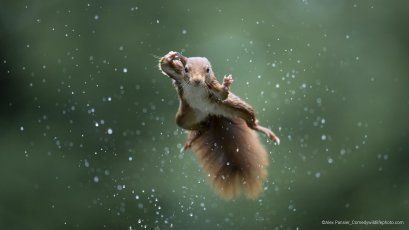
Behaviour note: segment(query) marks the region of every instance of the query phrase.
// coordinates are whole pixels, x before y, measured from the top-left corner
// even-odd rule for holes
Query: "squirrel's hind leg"
[[[198,138],[202,135],[202,131],[198,130],[191,130],[193,131],[189,131],[187,139],[182,149],[182,151],[186,151],[191,148],[192,143]]]
[[[277,135],[276,135],[269,129],[258,124],[258,122],[253,115],[255,114],[247,114],[247,117],[246,115],[242,116],[242,119],[244,119],[248,126],[249,127],[254,130],[262,133],[266,135],[270,140],[274,142],[278,145],[280,144],[280,140]]]
[[[252,126],[248,126],[254,130],[264,133],[270,140],[274,142],[278,145],[280,144],[280,139],[269,129],[265,127],[259,125],[255,122]]]
[[[228,101],[223,102],[228,105],[230,106],[225,107],[231,111],[234,111],[235,114],[246,122],[247,126],[256,131],[263,133],[272,141],[278,144],[280,143],[280,139],[269,129],[258,124],[258,123],[256,119],[254,111],[251,106],[245,103],[238,100],[232,100]]]

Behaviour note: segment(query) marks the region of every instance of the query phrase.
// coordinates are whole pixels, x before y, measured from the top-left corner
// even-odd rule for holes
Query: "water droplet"
[[[333,163],[333,159],[331,158],[329,158],[328,161],[329,164],[332,164]]]

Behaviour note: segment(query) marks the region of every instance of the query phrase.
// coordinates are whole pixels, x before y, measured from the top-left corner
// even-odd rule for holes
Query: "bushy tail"
[[[240,119],[230,119],[223,117],[211,116],[208,121],[208,126],[204,132],[192,143],[192,149],[208,175],[208,177],[216,191],[224,198],[229,199],[235,198],[239,196],[242,190],[248,198],[256,198],[263,189],[263,183],[267,175],[266,169],[268,164],[267,152],[259,141],[256,133],[246,125],[244,121]]]

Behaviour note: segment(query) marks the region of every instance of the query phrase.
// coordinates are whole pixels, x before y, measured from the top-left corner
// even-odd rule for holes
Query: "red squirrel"
[[[171,78],[178,94],[179,100],[179,108],[176,114],[176,124],[188,132],[187,140],[182,150],[186,151],[191,148],[207,173],[210,181],[215,189],[223,198],[230,199],[238,197],[242,190],[248,198],[256,198],[262,192],[262,185],[266,178],[267,174],[268,159],[266,151],[258,139],[257,135],[253,130],[263,133],[272,141],[279,144],[279,138],[269,129],[259,125],[253,108],[237,96],[230,92],[229,88],[233,81],[232,75],[224,76],[222,85],[218,82],[212,69],[210,62],[205,57],[186,57],[176,52],[171,51],[159,60],[159,67],[163,74]]]

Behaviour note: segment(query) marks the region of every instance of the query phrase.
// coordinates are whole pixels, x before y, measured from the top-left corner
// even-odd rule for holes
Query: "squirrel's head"
[[[211,68],[211,65],[207,58],[201,57],[189,57],[191,58],[187,58],[183,71],[185,76],[185,80],[189,82],[189,84],[193,85],[194,86],[201,86],[205,85],[205,83],[209,81],[213,75],[213,72]]]

